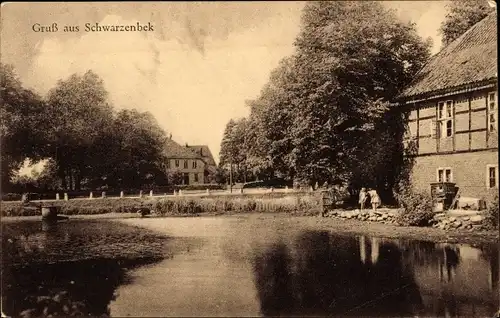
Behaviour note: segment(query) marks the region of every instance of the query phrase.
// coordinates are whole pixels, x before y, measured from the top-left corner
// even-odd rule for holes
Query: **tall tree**
[[[34,160],[42,158],[45,153],[46,136],[47,129],[46,125],[45,106],[40,96],[29,90],[23,87],[15,72],[13,66],[0,64],[0,115],[1,121],[0,128],[1,160],[1,181],[2,191],[7,191],[14,171],[19,168],[26,158],[30,158]]]
[[[282,60],[279,65],[271,74],[268,84],[264,86],[259,97],[255,100],[248,102],[251,109],[249,124],[252,130],[247,138],[250,140],[248,141],[251,163],[257,170],[264,173],[264,176],[270,177],[276,175],[284,175],[293,177],[295,171],[290,158],[292,149],[292,136],[291,131],[296,109],[296,102],[300,99],[299,95],[300,91],[296,90],[297,84],[297,77],[295,65],[295,57],[289,57]]]
[[[83,76],[74,74],[67,79],[59,81],[56,87],[49,91],[47,100],[50,124],[50,144],[59,168],[59,175],[62,180],[63,188],[78,189],[82,179],[91,173],[90,167],[93,159],[90,155],[92,146],[112,122],[113,115],[111,106],[108,102],[108,95],[103,82],[98,75],[91,71],[87,71]]]
[[[303,13],[301,30],[295,42],[296,53],[283,61],[273,73],[258,98],[250,102],[251,110],[249,122],[252,128],[250,153],[254,162],[266,163],[274,170],[311,184],[318,182],[353,182],[363,177],[374,186],[390,187],[394,176],[379,176],[380,171],[392,171],[397,174],[397,169],[389,169],[398,158],[399,142],[390,139],[401,135],[401,121],[391,110],[389,104],[413,78],[429,57],[430,40],[424,41],[418,36],[414,24],[400,22],[394,13],[375,1],[336,2],[316,1],[306,3]]]
[[[247,129],[247,119],[244,118],[236,120],[230,120],[226,126],[221,144],[220,159],[220,165],[224,166],[228,164],[232,164],[234,181],[241,182],[246,182],[246,173],[247,145],[246,141]]]
[[[369,160],[365,156],[370,154],[358,150],[377,133],[376,128],[384,129],[389,126],[378,124],[387,120],[388,103],[396,97],[428,59],[429,55],[430,41],[424,42],[417,34],[414,24],[400,22],[392,11],[386,10],[381,3],[372,1],[348,2],[320,2],[306,3],[303,15],[303,26],[296,41],[297,55],[295,66],[299,82],[294,89],[302,96],[296,103],[297,110],[292,132],[294,140],[293,161],[300,176],[314,182],[332,178],[339,179],[351,178],[353,170],[361,165],[366,165]],[[382,146],[382,151],[389,151],[392,142]]]
[[[490,13],[496,9],[489,5],[487,0],[456,0],[450,2],[447,7],[448,11],[446,17],[441,26],[440,31],[442,35],[442,45],[445,46],[459,37],[463,34],[475,24],[485,18]]]
[[[148,112],[140,112],[136,110],[122,110],[117,113],[111,128],[109,137],[106,142],[101,143],[97,149],[100,154],[104,154],[108,157],[99,168],[105,177],[105,184],[109,186],[120,187],[140,187],[144,185],[155,185],[167,183],[167,177],[162,165],[165,161],[164,155],[164,150],[166,139],[166,134],[163,129],[159,126],[155,118]]]
[[[221,149],[219,154],[220,162],[221,167],[231,163],[235,160],[237,150],[236,147],[238,146],[233,143],[233,131],[236,124],[235,120],[231,119],[226,125],[221,143]]]

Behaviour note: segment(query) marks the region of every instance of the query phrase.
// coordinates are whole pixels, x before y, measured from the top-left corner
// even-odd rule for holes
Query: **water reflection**
[[[350,315],[354,316],[379,314],[377,315],[408,316],[421,306],[421,301],[412,272],[402,266],[401,253],[394,244],[382,244],[373,250],[372,259],[364,264],[360,257],[359,244],[355,238],[343,237],[333,237],[325,232],[306,232],[298,237],[293,244],[286,246],[282,243],[278,243],[256,258],[254,267],[262,314],[267,315]]]
[[[169,235],[169,239],[135,227],[104,221],[71,221],[54,224],[35,222],[19,222],[2,224],[2,303],[7,314],[19,315],[74,314],[133,316],[246,316],[266,315],[309,316],[446,316],[491,317],[498,307],[498,246],[492,245],[475,246],[336,234],[325,231],[305,230],[305,226],[287,223],[287,219],[269,218],[218,217],[205,218],[128,219],[121,222],[153,229]]]
[[[463,245],[439,244],[427,242],[382,239],[378,238],[337,236],[324,232],[305,232],[295,238],[292,243],[276,242],[254,258],[255,280],[263,315],[331,315],[354,316],[411,316],[416,315],[449,316],[492,316],[498,305],[498,254],[491,252],[497,248],[488,247],[481,249]]]
[[[107,222],[72,221],[59,223],[55,222],[15,222],[2,224],[2,311],[9,316],[21,316],[25,317],[55,315],[109,315],[108,305],[114,298],[116,288],[127,282],[127,270],[142,265],[155,263],[162,259],[162,245],[165,238],[147,231]]]

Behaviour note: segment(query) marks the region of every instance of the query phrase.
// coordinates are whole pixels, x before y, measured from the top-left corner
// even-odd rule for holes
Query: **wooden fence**
[[[120,199],[121,198],[156,198],[163,197],[186,196],[198,196],[221,195],[261,194],[270,193],[287,193],[304,192],[304,189],[283,188],[285,189],[263,188],[256,188],[225,190],[212,190],[208,189],[202,190],[176,190],[172,193],[150,191],[139,191],[134,193],[130,191],[122,191],[118,192],[114,191],[110,193],[103,191],[78,192],[78,196],[71,196],[71,193],[65,192],[55,193],[52,199],[46,197],[42,199],[32,198],[24,196],[20,199],[15,200],[3,200],[6,201],[23,201],[27,199],[32,202],[38,202],[57,201],[62,200],[66,201],[71,200],[90,200],[104,198]],[[313,192],[313,189],[308,190]]]

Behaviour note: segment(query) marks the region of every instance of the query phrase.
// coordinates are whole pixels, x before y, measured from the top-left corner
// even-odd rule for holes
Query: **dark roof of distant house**
[[[167,157],[170,158],[189,159],[193,159],[200,158],[200,156],[195,154],[191,149],[182,146],[173,140],[171,139],[167,139],[164,150]]]
[[[191,145],[182,146],[170,138],[171,139],[167,139],[164,150],[167,157],[175,159],[202,159],[207,165],[206,167],[210,172],[215,173],[216,169],[216,164],[211,152],[208,146],[204,145],[197,145],[189,146]]]
[[[196,154],[202,157],[208,165],[211,165],[216,166],[216,164],[212,154],[208,146],[206,145],[188,145],[189,150],[190,149]]]
[[[400,97],[406,99],[412,98],[416,99],[429,97],[452,91],[473,88],[497,79],[497,15],[495,11],[473,26],[460,37],[448,45],[438,53],[420,70],[412,84],[406,89]]]

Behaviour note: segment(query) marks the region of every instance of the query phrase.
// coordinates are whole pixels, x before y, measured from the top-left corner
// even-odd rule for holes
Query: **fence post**
[[[64,193],[64,200],[67,201],[69,200],[68,195],[67,193]]]
[[[121,191],[120,194],[120,198],[123,198],[124,196],[124,191]]]
[[[207,193],[205,194],[210,195],[210,191],[207,187],[206,192]]]
[[[153,197],[153,190],[150,190],[150,197]]]
[[[103,199],[106,198],[106,193],[104,190],[102,193],[102,197]]]
[[[93,192],[91,191],[89,195],[89,199],[93,199]]]
[[[243,194],[243,188],[240,188],[239,193],[242,194]]]
[[[139,193],[139,198],[142,198],[143,196],[143,192],[141,189]]]
[[[180,196],[184,195],[182,194],[182,190],[180,189],[178,193],[179,193],[179,197]]]
[[[56,193],[56,201],[60,200],[60,196],[59,193]]]

